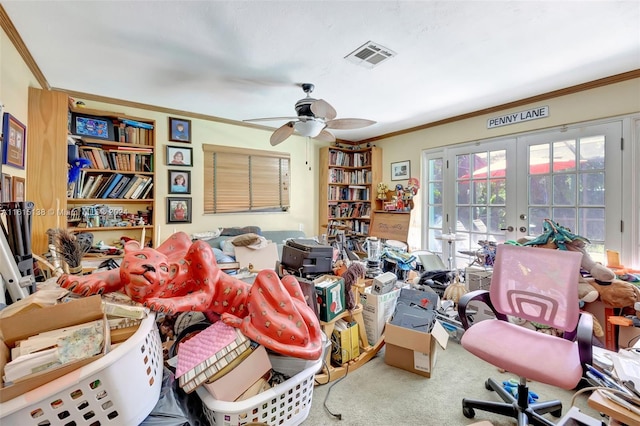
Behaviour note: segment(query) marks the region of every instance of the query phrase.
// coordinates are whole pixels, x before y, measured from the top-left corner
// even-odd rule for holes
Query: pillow
[[[231,240],[232,244],[237,247],[243,246],[243,247],[251,245],[260,241],[260,236],[254,233],[248,233],[237,236]]]
[[[238,236],[243,234],[252,233],[256,234],[261,235],[261,231],[260,227],[256,226],[247,226],[240,228],[241,227],[226,228],[222,229],[220,235],[225,236]]]

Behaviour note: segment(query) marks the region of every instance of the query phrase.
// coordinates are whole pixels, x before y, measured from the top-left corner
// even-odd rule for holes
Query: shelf
[[[95,173],[108,173],[131,174],[136,174],[149,176],[153,176],[155,172],[133,171],[118,170],[108,169],[102,169],[86,168],[81,169],[86,172]]]
[[[137,230],[141,230],[145,228],[153,230],[153,225],[135,225],[137,226],[105,227],[69,227],[68,230],[74,232],[82,233],[83,232],[88,232],[109,231],[122,231]]]
[[[339,379],[345,376],[347,372],[355,370],[363,365],[375,356],[384,344],[384,337],[382,337],[372,346],[368,343],[364,321],[362,313],[363,309],[363,305],[359,304],[351,311],[345,311],[329,322],[320,321],[324,333],[330,340],[334,329],[336,321],[343,318],[347,318],[358,323],[360,347],[361,354],[354,359],[340,366],[333,366],[331,363],[331,351],[327,351],[326,362],[321,371],[315,375],[315,379],[318,384],[325,384]]]
[[[81,146],[93,146],[97,145],[115,147],[122,147],[132,149],[128,152],[134,151],[138,151],[142,154],[149,153],[143,150],[149,150],[154,151],[156,146],[152,145],[126,142],[120,142],[112,141],[97,139],[86,137],[82,137],[83,145]]]
[[[106,199],[102,198],[96,199],[67,199],[67,203],[72,204],[111,204],[123,202],[128,203],[153,203],[155,199],[132,199],[110,198]]]
[[[376,194],[374,190],[375,186],[381,179],[381,166],[382,160],[381,149],[377,147],[369,147],[358,149],[352,149],[330,146],[321,148],[319,160],[320,167],[319,214],[319,229],[328,228],[330,221],[342,221],[347,223],[339,224],[341,229],[353,229],[352,234],[367,236],[372,215],[371,210],[375,207],[374,200]]]

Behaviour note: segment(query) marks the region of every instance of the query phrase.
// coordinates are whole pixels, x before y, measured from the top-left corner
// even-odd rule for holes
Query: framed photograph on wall
[[[12,179],[13,186],[12,190],[13,194],[12,201],[19,202],[25,202],[25,179],[23,178],[14,176]]]
[[[410,161],[408,160],[399,162],[391,163],[391,181],[403,180],[407,180],[411,177],[410,166]]]
[[[13,190],[12,177],[8,174],[2,173],[1,189],[2,193],[0,201],[4,203],[11,202],[13,198]]]
[[[168,170],[168,186],[170,194],[191,194],[191,171],[175,170]]]
[[[170,134],[169,139],[171,141],[191,143],[191,121],[189,120],[174,118],[169,116],[169,130]]]
[[[167,223],[191,223],[191,216],[192,218],[191,209],[192,209],[191,198],[171,197],[167,197]]]
[[[193,166],[192,155],[192,148],[173,146],[166,146],[166,164],[172,166]]]
[[[2,164],[7,165],[21,169],[25,169],[26,135],[26,126],[9,113],[4,113],[3,118],[2,135],[3,133],[2,150]]]

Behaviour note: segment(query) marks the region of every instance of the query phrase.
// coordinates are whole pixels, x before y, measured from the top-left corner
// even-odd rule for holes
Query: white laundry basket
[[[311,407],[315,373],[320,370],[324,357],[320,357],[318,360],[306,363],[306,368],[294,375],[284,382],[246,400],[234,402],[217,401],[203,386],[199,387],[195,390],[202,401],[204,414],[210,425],[221,426],[241,426],[250,423],[264,423],[270,425],[284,425],[291,426],[300,424],[308,417]]]
[[[136,425],[142,422],[154,408],[158,400],[162,384],[163,366],[162,344],[155,320],[155,313],[150,313],[141,323],[137,331],[130,337],[101,358],[31,391],[0,404],[0,425],[7,426],[89,425],[93,426],[118,425]]]

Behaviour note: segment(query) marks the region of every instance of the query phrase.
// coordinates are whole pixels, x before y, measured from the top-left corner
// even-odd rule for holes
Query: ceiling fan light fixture
[[[298,121],[294,123],[294,127],[296,132],[305,137],[314,137],[318,136],[325,126],[324,122],[317,120],[307,120],[305,121]]]

